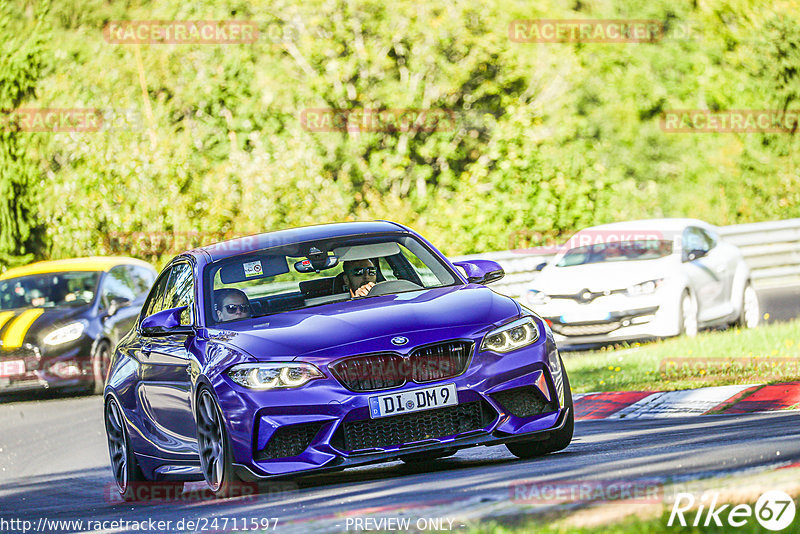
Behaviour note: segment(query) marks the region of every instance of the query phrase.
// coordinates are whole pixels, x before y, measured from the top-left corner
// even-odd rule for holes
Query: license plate
[[[25,374],[26,367],[25,366],[25,362],[22,360],[12,360],[8,361],[0,362],[0,377],[11,377]]]
[[[565,313],[561,317],[561,322],[566,324],[573,323],[590,322],[603,321],[609,319],[610,315],[608,312],[602,312],[587,310],[577,311]]]
[[[376,418],[397,415],[458,404],[455,384],[449,384],[371,397],[369,398],[370,412],[371,418]]]

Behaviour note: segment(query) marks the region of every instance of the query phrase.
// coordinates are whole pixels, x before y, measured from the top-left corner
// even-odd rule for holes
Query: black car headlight
[[[514,321],[487,333],[484,338],[480,350],[483,351],[491,351],[501,353],[507,353],[529,345],[535,343],[539,338],[539,330],[535,323],[530,316]]]
[[[650,280],[637,284],[630,286],[626,289],[627,294],[631,296],[639,296],[651,294],[655,292],[658,287],[662,284],[664,278],[658,279]]]
[[[227,373],[230,378],[238,384],[251,389],[262,390],[267,390],[279,388],[294,388],[302,386],[311,380],[325,377],[314,365],[305,363],[291,362],[272,362],[274,363],[242,364],[233,366]]]
[[[43,342],[46,345],[54,346],[59,345],[77,340],[83,335],[88,323],[84,320],[79,320],[52,331],[44,337]]]

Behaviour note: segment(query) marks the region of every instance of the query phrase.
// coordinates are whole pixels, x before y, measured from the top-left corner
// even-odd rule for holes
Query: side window
[[[163,273],[162,274],[151,291],[149,296],[143,307],[142,317],[147,317],[164,309],[162,305],[164,295],[171,270]]]
[[[181,316],[181,325],[191,325],[193,321],[192,313],[194,301],[193,268],[189,263],[179,263],[173,267],[164,297],[162,309],[166,309],[184,306],[188,306]]]
[[[132,281],[135,294],[137,298],[146,295],[153,283],[155,276],[153,272],[145,268],[138,266],[127,266],[126,268]]]
[[[440,285],[441,283],[434,273],[430,269],[426,264],[410,251],[404,248],[402,250],[404,256],[408,261],[425,287],[434,287]]]
[[[111,269],[105,276],[101,298],[103,306],[108,308],[113,299],[133,301],[135,298],[135,293],[133,288],[133,284],[124,266],[118,266]]]
[[[386,281],[392,281],[397,279],[392,267],[387,260],[386,257],[379,257],[379,265],[380,271]]]
[[[685,258],[689,252],[696,250],[707,252],[711,249],[712,245],[710,238],[698,228],[690,227],[684,231],[683,253]]]
[[[713,233],[709,232],[704,229],[697,229],[704,237],[708,244],[708,250],[714,248],[717,244],[718,240]]]

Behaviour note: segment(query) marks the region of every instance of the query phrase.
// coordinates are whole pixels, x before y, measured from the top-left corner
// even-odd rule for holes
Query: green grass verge
[[[786,492],[795,502],[795,518],[781,533],[800,533],[800,498],[797,481],[800,468],[774,469],[748,474],[738,473],[726,476],[665,484],[661,502],[643,503],[617,501],[555,504],[544,508],[520,508],[514,513],[513,508],[507,510],[511,514],[492,519],[467,521],[465,532],[469,534],[516,534],[520,533],[567,534],[598,534],[607,532],[624,534],[671,533],[725,533],[729,532],[748,533],[768,533],[753,516],[747,519],[747,523],[736,529],[728,525],[728,515],[735,505],[748,504],[753,511],[754,504],[764,492],[775,490]],[[672,526],[667,525],[678,493],[689,493],[695,497],[694,507],[682,514],[687,526],[681,526],[677,516]],[[700,510],[699,524],[706,522],[709,505],[712,501],[717,503],[715,507],[723,527],[711,526],[713,519],[709,519],[709,526],[691,526]],[[777,502],[769,506],[774,511]]]
[[[738,528],[726,524],[727,514],[733,506],[729,506],[720,516],[723,526],[690,526],[695,516],[695,511],[686,514],[687,526],[681,526],[675,521],[672,526],[668,526],[670,511],[666,506],[661,518],[646,520],[631,518],[619,522],[591,527],[578,527],[561,525],[557,519],[548,521],[537,519],[524,520],[511,525],[490,521],[476,525],[470,525],[466,531],[470,534],[527,534],[531,533],[542,534],[662,534],[689,533],[694,534],[749,533],[767,534],[773,532],[760,525],[754,517],[749,518],[746,524]],[[781,531],[786,534],[800,532],[800,499],[795,499],[796,515],[791,525]],[[706,520],[705,510],[701,517],[701,523]],[[747,503],[754,509],[755,502]]]
[[[586,353],[561,353],[568,371],[573,392],[578,393],[601,391],[672,390],[735,384],[757,384],[784,381],[800,380],[800,319],[795,321],[769,324],[750,330],[734,329],[702,332],[694,338],[681,337],[641,344],[603,349]]]

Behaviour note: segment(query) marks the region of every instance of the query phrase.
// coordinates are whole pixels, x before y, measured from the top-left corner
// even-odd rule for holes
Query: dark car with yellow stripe
[[[7,270],[0,275],[0,394],[23,390],[55,388],[87,388],[97,393],[102,391],[110,353],[116,344],[132,327],[157,273],[147,262],[125,257],[91,257],[41,262]]]

